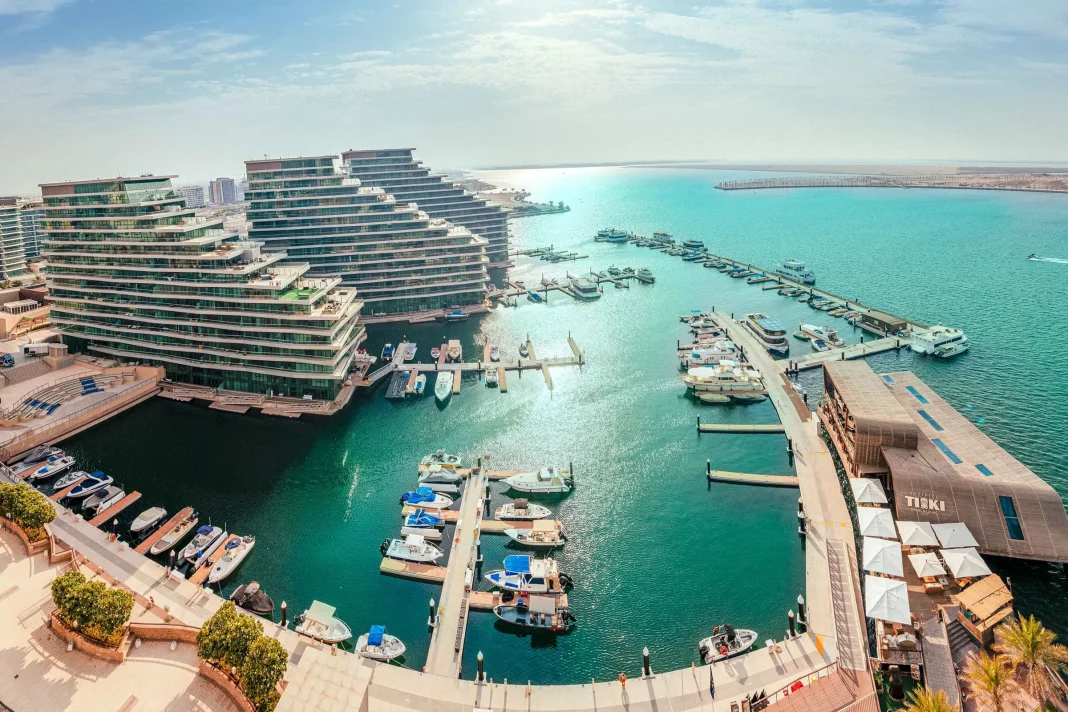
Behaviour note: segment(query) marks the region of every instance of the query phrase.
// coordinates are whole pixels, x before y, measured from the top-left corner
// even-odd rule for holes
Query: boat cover
[[[213,528],[211,525],[203,525],[198,528],[196,533],[199,535],[207,534],[211,532]]]
[[[418,487],[415,491],[405,493],[403,497],[405,502],[411,504],[417,504],[423,502],[433,502],[436,496],[432,489],[428,487]]]
[[[431,527],[436,526],[442,523],[442,519],[429,514],[423,509],[417,509],[417,511],[409,515],[406,522],[406,526],[419,527]]]
[[[512,556],[507,556],[504,561],[505,572],[521,574],[530,572],[531,557],[527,556],[514,555]]]
[[[378,646],[382,645],[385,632],[385,626],[379,625],[372,625],[369,632],[367,643],[370,646]]]
[[[314,601],[305,614],[305,618],[309,621],[320,624],[325,627],[329,627],[332,622],[336,608],[322,602]]]
[[[102,478],[104,475],[103,471],[97,470],[98,471],[93,471],[90,475],[90,477],[97,478]]]
[[[241,538],[233,538],[227,543],[225,548],[228,550],[235,548],[241,544]]]
[[[546,614],[553,615],[556,611],[556,603],[555,598],[544,596],[530,596],[528,609],[532,612],[539,614]]]

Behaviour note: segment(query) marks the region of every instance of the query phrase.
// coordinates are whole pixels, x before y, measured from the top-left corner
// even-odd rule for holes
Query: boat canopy
[[[212,525],[203,525],[198,528],[196,533],[199,535],[209,534],[213,529]]]
[[[367,643],[370,646],[378,646],[382,645],[385,632],[385,626],[379,625],[371,625],[369,633]]]
[[[311,606],[305,614],[306,620],[328,627],[331,625],[336,609],[334,606],[318,601],[313,601]]]
[[[528,608],[531,612],[539,614],[546,614],[551,615],[556,613],[556,602],[555,598],[544,596],[530,596]]]
[[[504,561],[505,572],[521,574],[530,572],[531,564],[531,556],[512,555],[514,556],[507,556]]]
[[[532,529],[536,531],[556,531],[558,527],[556,521],[542,520],[534,520],[532,523]]]
[[[421,547],[425,544],[425,540],[424,536],[416,534],[411,534],[406,537],[405,542],[408,546],[413,547]]]

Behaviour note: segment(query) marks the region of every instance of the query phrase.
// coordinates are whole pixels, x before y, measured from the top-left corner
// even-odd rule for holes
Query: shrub
[[[249,616],[239,614],[233,602],[226,602],[202,627],[197,636],[198,654],[201,658],[218,664],[228,671],[242,666],[252,645],[263,633],[263,627],[260,621]]]
[[[259,712],[271,712],[276,706],[280,696],[276,688],[286,671],[288,655],[286,650],[276,639],[261,635],[251,646],[241,668],[241,686],[247,698],[255,704]]]
[[[43,526],[55,520],[56,514],[55,509],[44,495],[25,484],[13,484],[1,483],[0,488],[0,511],[6,513],[24,530],[31,542],[40,540],[46,536]]]
[[[88,637],[112,645],[117,645],[121,641],[133,609],[134,599],[132,594],[122,589],[108,587],[101,581],[88,581],[80,572],[72,571],[55,578],[51,585],[52,597],[61,619],[66,623]]]

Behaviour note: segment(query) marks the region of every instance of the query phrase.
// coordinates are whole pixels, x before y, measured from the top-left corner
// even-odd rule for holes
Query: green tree
[[[106,638],[111,638],[122,632],[129,621],[133,610],[134,598],[130,592],[119,588],[107,588],[99,594],[92,613],[92,624],[99,628]]]
[[[1048,700],[1054,685],[1053,674],[1064,671],[1068,665],[1068,649],[1063,645],[1055,643],[1056,634],[1045,628],[1033,615],[1001,625],[997,628],[994,649],[1005,657],[1013,669],[1022,665],[1026,674],[1027,688],[1031,695],[1043,702]]]
[[[72,571],[62,575],[53,580],[51,587],[52,598],[62,619],[86,635],[115,645],[120,641],[132,612],[134,600],[132,594],[122,589],[110,588],[101,581],[89,581],[79,572]]]
[[[70,571],[53,579],[51,586],[52,599],[62,617],[69,621],[69,611],[76,592],[86,581],[85,575],[77,571]]]
[[[263,625],[258,619],[238,613],[235,605],[231,602],[226,602],[202,627],[197,637],[198,655],[202,658],[219,664],[228,670],[232,668],[240,668],[244,662],[252,645],[263,633]]]
[[[261,635],[251,646],[241,668],[241,686],[247,698],[255,704],[259,712],[271,712],[276,706],[280,696],[276,689],[278,683],[283,677],[286,671],[288,655],[286,650],[276,639]]]
[[[54,521],[56,513],[54,508],[44,495],[25,484],[12,484],[2,483],[0,487],[0,511],[6,514],[29,534],[31,540],[36,540],[43,536],[43,531],[39,536],[35,536],[44,525]]]
[[[944,691],[940,690],[933,691],[925,687],[919,687],[911,690],[904,708],[905,712],[953,712],[956,708],[949,701]]]
[[[999,655],[992,656],[983,650],[979,655],[972,658],[964,670],[963,679],[970,689],[972,697],[978,700],[993,712],[1005,712],[1007,697],[1018,688],[1010,663]]]

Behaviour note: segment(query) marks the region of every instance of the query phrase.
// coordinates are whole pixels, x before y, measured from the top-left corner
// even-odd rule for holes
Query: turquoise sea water
[[[253,578],[295,615],[316,599],[329,602],[356,631],[381,622],[408,644],[407,664],[421,667],[429,639],[424,622],[436,587],[379,575],[379,543],[398,532],[400,493],[414,484],[417,459],[439,447],[507,469],[574,462],[579,484],[570,496],[551,503],[571,539],[557,557],[578,582],[570,603],[580,622],[572,633],[553,639],[517,635],[495,625],[491,614],[473,613],[467,639],[464,676],[473,676],[475,654],[482,649],[490,677],[539,682],[578,682],[638,672],[642,646],[649,646],[656,669],[678,668],[697,660],[696,641],[721,621],[755,629],[764,637],[779,637],[804,583],[802,551],[795,530],[796,491],[704,483],[705,458],[717,469],[781,474],[790,472],[782,435],[696,435],[696,415],[723,422],[775,422],[770,403],[746,407],[696,406],[679,384],[674,342],[685,335],[677,315],[692,308],[766,312],[793,327],[800,321],[837,325],[849,341],[859,339],[846,324],[778,295],[645,248],[593,243],[595,230],[611,226],[646,234],[663,229],[680,238],[698,237],[716,252],[767,266],[792,255],[808,261],[823,287],[912,318],[962,327],[972,340],[972,351],[952,363],[933,362],[904,352],[871,359],[877,370],[912,369],[1013,453],[1063,493],[1068,492],[1068,460],[1062,444],[1068,431],[1065,287],[1068,265],[1025,261],[1027,253],[1068,258],[1068,201],[1062,196],[919,190],[812,190],[723,193],[712,189],[715,182],[744,174],[686,170],[626,169],[551,169],[485,173],[488,182],[529,189],[536,200],[564,200],[572,212],[513,221],[518,247],[554,246],[590,255],[589,259],[555,265],[520,257],[511,275],[529,281],[610,266],[648,266],[657,277],[656,285],[606,290],[602,300],[583,304],[553,293],[547,306],[527,302],[460,324],[373,327],[368,348],[406,336],[420,344],[420,360],[445,337],[462,339],[466,350],[489,340],[509,356],[528,334],[540,355],[568,355],[569,332],[585,352],[586,367],[554,369],[552,393],[538,374],[509,375],[507,395],[485,388],[470,376],[446,408],[426,399],[389,403],[382,388],[332,419],[297,421],[234,415],[157,399],[67,442],[84,467],[104,469],[128,489],[141,490],[145,505],[194,506],[215,523],[258,536],[256,549],[224,591]],[[1066,633],[1063,575],[1059,567],[1000,562],[1013,581],[1022,608]],[[483,537],[487,571],[511,551],[499,537]],[[820,392],[817,370],[801,377],[810,395]]]

